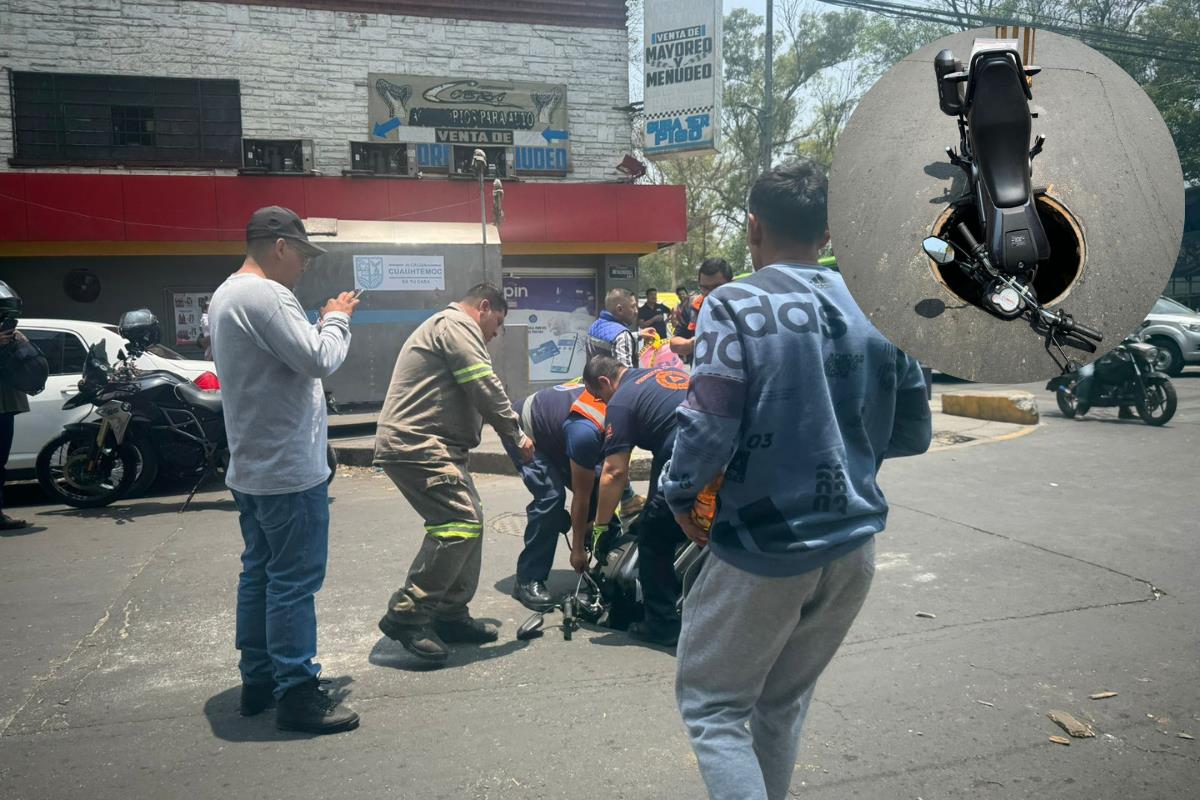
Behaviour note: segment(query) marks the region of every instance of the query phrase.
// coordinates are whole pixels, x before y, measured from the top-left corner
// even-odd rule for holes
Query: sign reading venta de
[[[566,85],[530,82],[372,73],[368,75],[369,140],[380,142],[403,142],[415,144],[418,166],[436,171],[446,169],[452,164],[453,146],[497,147],[513,148],[508,164],[525,174],[565,175],[569,169],[569,134]]]
[[[645,0],[645,83],[644,96],[645,114],[644,153],[652,159],[683,155],[693,155],[718,150],[722,81],[721,40],[722,0]]]
[[[444,256],[400,255],[354,255],[354,284],[356,289],[375,291],[443,291],[445,287]]]

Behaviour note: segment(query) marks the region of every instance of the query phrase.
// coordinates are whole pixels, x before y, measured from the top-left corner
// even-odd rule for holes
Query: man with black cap
[[[326,302],[314,327],[292,291],[311,260],[326,251],[310,243],[301,219],[290,210],[275,206],[256,210],[247,227],[247,254],[242,267],[214,292],[209,308],[213,356],[220,380],[231,461],[225,478],[240,511],[240,525],[245,544],[237,597],[236,638],[242,678],[241,713],[248,717],[278,704],[276,723],[279,729],[331,734],[358,727],[358,715],[328,696],[317,681],[315,595],[322,585],[326,569],[329,515],[327,488],[327,419],[321,379],[333,373],[345,360],[350,340],[349,320],[358,302],[350,291]]]

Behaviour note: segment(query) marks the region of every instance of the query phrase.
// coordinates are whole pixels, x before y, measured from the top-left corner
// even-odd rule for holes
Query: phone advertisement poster
[[[545,276],[505,275],[504,290],[510,309],[506,322],[510,325],[528,326],[529,370],[531,382],[561,382],[581,375],[586,357],[585,336],[597,315],[596,282],[594,276]]]

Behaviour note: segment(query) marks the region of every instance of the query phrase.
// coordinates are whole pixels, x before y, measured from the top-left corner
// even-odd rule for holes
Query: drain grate
[[[975,440],[975,437],[955,433],[945,432],[934,434],[934,438],[938,443],[950,445],[961,444]]]
[[[494,533],[523,538],[527,517],[525,513],[511,512],[506,512],[495,517],[489,524],[490,531]]]

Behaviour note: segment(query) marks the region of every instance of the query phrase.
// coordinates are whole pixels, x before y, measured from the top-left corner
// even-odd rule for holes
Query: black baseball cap
[[[284,238],[296,244],[297,248],[306,256],[313,257],[326,253],[326,251],[310,242],[303,224],[299,217],[292,210],[278,206],[271,206],[262,208],[254,212],[247,225],[246,238],[248,242],[257,239],[273,239]]]

